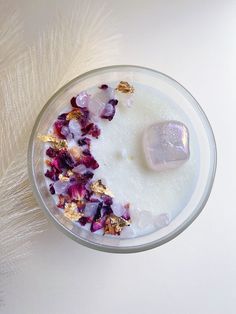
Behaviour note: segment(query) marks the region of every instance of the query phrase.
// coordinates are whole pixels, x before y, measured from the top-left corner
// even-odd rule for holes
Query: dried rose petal
[[[86,196],[87,192],[87,191],[84,185],[78,184],[75,184],[71,185],[68,189],[68,193],[72,199],[79,200],[83,199]]]
[[[72,97],[70,102],[72,107],[77,108],[78,108],[76,101],[76,97]]]
[[[83,128],[88,124],[89,118],[89,112],[87,108],[85,108],[79,107],[81,114],[80,119],[79,117],[79,122],[82,128]]]
[[[87,203],[83,200],[79,200],[76,202],[78,210],[81,212],[83,212],[85,208],[86,204]]]
[[[125,211],[121,217],[125,219],[126,220],[130,220],[131,219],[129,211],[130,205],[128,202],[124,207],[125,209]]]
[[[104,217],[104,216],[112,214],[112,209],[110,205],[105,205],[107,206],[103,206],[101,212],[101,216]]]
[[[89,155],[91,156],[83,155],[80,160],[80,163],[84,165],[88,168],[90,168],[94,170],[98,168],[99,166],[99,165],[96,160],[95,160],[93,156]]]
[[[91,201],[91,199],[92,193],[90,191],[86,190],[85,200],[87,201]],[[87,183],[86,181],[85,186]]]
[[[104,218],[101,218],[95,221],[93,221],[90,228],[91,232],[95,232],[103,228],[104,228],[106,219],[106,217],[102,217]]]
[[[92,223],[93,221],[93,217],[86,217],[88,221],[88,223]]]
[[[89,135],[94,136],[92,137],[98,138],[101,132],[97,125],[93,124],[95,123],[91,123],[89,124],[85,127],[84,127],[81,129],[82,133],[83,136],[88,134]]]
[[[74,183],[77,182],[76,178],[77,177],[73,176],[71,177],[70,178],[70,183]]]
[[[70,199],[69,195],[58,195],[58,201],[59,199],[57,206],[57,207],[62,208],[64,208],[66,202],[69,203],[71,202],[71,197]]]
[[[110,99],[108,103],[114,106],[116,106],[118,104],[118,100],[116,99]]]
[[[53,184],[50,184],[49,186],[49,190],[52,195],[55,194],[55,190]]]
[[[53,159],[51,162],[52,166],[56,168],[59,172],[62,172],[63,169],[69,170],[73,168],[75,164],[68,152],[64,150],[61,150],[58,156],[54,158]]]
[[[103,203],[101,202],[99,202],[96,213],[95,213],[94,217],[94,221],[100,219],[101,217],[101,210],[103,206]]]
[[[83,146],[87,145],[88,147],[89,148],[90,148],[91,140],[90,138],[84,137],[86,138],[82,138],[78,140],[78,144],[79,146]]]
[[[105,224],[106,218],[106,216],[102,217],[101,216],[101,211],[103,204],[101,201],[98,205],[96,213],[94,216],[92,223],[90,228],[91,232],[94,232],[98,230],[103,228]]]
[[[79,175],[76,175],[76,180],[72,183],[77,183],[85,186],[87,191],[85,198],[88,200],[89,200],[91,195],[92,195],[91,191],[87,190],[87,186],[88,182],[92,179],[91,178],[86,176],[86,174],[83,175],[83,174]],[[93,174],[92,175],[93,177]]]
[[[59,115],[57,119],[59,120],[63,120],[66,121],[66,117],[68,113],[63,113]]]
[[[55,156],[51,162],[52,167],[54,167],[57,171],[62,172],[62,167],[60,159],[60,156],[56,156],[56,158]]]
[[[108,85],[104,84],[102,84],[99,88],[103,90],[104,90],[108,89]]]
[[[75,183],[75,182],[79,184],[81,184],[85,186],[86,186],[89,181],[93,178],[94,175],[95,174],[89,171],[86,172],[82,174],[76,174],[73,182],[72,180],[71,183]],[[88,195],[86,195],[86,198],[89,197],[89,194],[93,194],[91,192],[87,191]]]
[[[89,220],[89,217],[82,217],[78,220],[79,222],[82,226],[85,226],[87,222],[88,224]]]
[[[54,124],[53,129],[54,127],[54,133],[60,138],[64,139],[66,138],[61,132],[63,127],[68,125],[68,121],[61,120],[57,120]]]
[[[105,205],[109,205],[109,206],[113,204],[113,200],[111,196],[106,195],[102,195],[102,199]]]
[[[79,198],[80,197],[79,188],[78,184],[75,184],[71,185],[68,189],[68,193],[72,199],[76,199],[75,200]]]
[[[83,155],[87,156],[91,156],[91,153],[89,149],[84,149],[83,151]]]
[[[64,208],[65,202],[66,202],[65,197],[64,195],[58,195],[58,200],[57,207],[62,208]]]
[[[90,171],[85,171],[87,172],[83,174],[82,177],[87,181],[93,178],[94,175],[95,174]]]
[[[46,151],[46,155],[50,157],[51,158],[56,157],[57,156],[59,151],[58,150],[51,147],[49,147]]]
[[[60,164],[61,168],[66,169],[72,169],[75,165],[75,164],[71,157],[67,151],[61,151],[59,156],[60,162]]]
[[[45,176],[52,180],[53,181],[57,181],[59,176],[59,172],[53,167],[52,166],[51,170],[47,170],[45,174]]]
[[[99,166],[98,162],[95,160],[93,156],[86,156],[84,157],[83,158],[83,164],[88,168],[90,168],[94,170],[98,168]]]

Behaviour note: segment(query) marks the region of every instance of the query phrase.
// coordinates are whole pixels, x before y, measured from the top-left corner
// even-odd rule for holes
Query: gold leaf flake
[[[65,212],[73,211],[77,210],[77,206],[75,202],[70,202],[72,203],[66,203],[65,205],[65,209],[64,207]]]
[[[127,82],[123,81],[121,81],[117,87],[116,90],[123,93],[134,93],[134,87]]]
[[[47,142],[52,143],[55,148],[59,149],[66,148],[67,146],[67,141],[62,139],[58,139],[58,138],[51,134],[47,134],[49,135],[38,135],[38,139],[41,140],[41,141],[46,143]]]
[[[102,182],[103,181],[99,180],[95,182],[93,182],[90,186],[91,190],[96,194],[99,195],[103,195],[103,194],[111,197],[115,197],[114,196],[110,189],[105,186]]]
[[[70,180],[69,177],[64,176],[61,174],[59,174],[59,180],[62,182],[68,182]]]
[[[131,222],[124,219],[121,217],[116,216],[113,214],[112,214],[108,216],[105,223],[104,232],[106,234],[111,234],[115,235],[117,234],[119,235],[122,230],[125,226],[129,226]]]
[[[60,149],[58,150],[65,148],[67,148],[67,141],[65,140],[59,140],[58,143],[55,143],[53,144],[55,148]]]
[[[115,226],[111,224],[111,219],[109,215],[106,219],[104,229],[104,234],[108,234],[115,235],[117,234],[115,228]]]
[[[38,139],[42,141],[42,142],[46,142],[57,143],[58,139],[54,136],[50,134],[46,135],[38,135]]]
[[[67,171],[67,176],[69,177],[73,176],[73,172],[70,170]]]
[[[81,114],[81,113],[80,109],[74,109],[74,110],[68,113],[66,117],[66,121],[67,120],[77,119],[80,118]]]
[[[82,216],[83,218],[84,214],[77,211],[77,204],[73,202],[69,203],[66,203],[64,209],[64,216],[71,220],[72,221],[78,221]]]

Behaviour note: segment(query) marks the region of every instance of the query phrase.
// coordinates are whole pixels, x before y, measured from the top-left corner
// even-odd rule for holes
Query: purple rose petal
[[[88,135],[87,134],[92,136],[96,138],[98,138],[101,132],[97,125],[93,124],[95,123],[92,123],[88,124],[85,128],[84,126],[81,130],[82,132],[82,136]]]
[[[49,186],[49,190],[52,195],[56,194],[55,193],[55,190],[53,184],[50,184]]]
[[[63,113],[58,116],[58,120],[62,120],[66,121],[66,118],[68,113]]]
[[[59,151],[51,147],[49,147],[46,151],[46,155],[50,157],[51,158],[56,157],[58,155]]]
[[[80,184],[74,184],[70,186],[69,185],[68,192],[68,193],[71,198],[77,200],[75,199],[83,198],[85,197],[87,192],[85,186]]]
[[[82,138],[78,140],[78,144],[79,146],[83,146],[87,145],[89,149],[90,147],[91,139],[86,137],[84,138]]]
[[[57,181],[59,176],[59,172],[53,167],[52,166],[51,170],[47,170],[45,174],[45,176],[52,180],[53,181]]]
[[[76,102],[76,97],[72,97],[70,102],[72,107],[74,108],[78,108],[78,106]]]
[[[103,90],[104,90],[108,89],[108,85],[104,84],[102,84],[99,88]]]
[[[79,219],[79,223],[83,226],[85,226],[87,222],[88,224],[89,220],[89,217],[82,217]]]

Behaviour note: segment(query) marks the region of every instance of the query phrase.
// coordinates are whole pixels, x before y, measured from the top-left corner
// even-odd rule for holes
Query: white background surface
[[[172,241],[163,246],[153,250],[131,255],[116,255],[94,251],[81,246],[67,238],[53,227],[36,239],[32,257],[27,261],[22,270],[10,279],[6,291],[6,306],[0,310],[5,314],[92,314],[117,313],[134,314],[232,314],[236,314],[236,193],[235,188],[236,166],[236,99],[233,89],[236,83],[236,1],[224,0],[188,0],[152,0],[110,0],[108,5],[113,8],[114,20],[123,36],[120,56],[114,58],[114,63],[137,64],[152,67],[168,74],[176,79],[192,92],[209,117],[216,137],[218,149],[218,168],[216,180],[209,202],[200,216],[185,232]],[[43,26],[43,19],[50,19],[56,5],[62,12],[71,0],[36,1],[18,0],[24,13],[27,36],[32,39],[38,27]]]

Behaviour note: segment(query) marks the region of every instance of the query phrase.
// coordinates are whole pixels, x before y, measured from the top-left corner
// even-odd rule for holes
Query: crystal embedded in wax
[[[181,165],[188,160],[190,155],[189,148],[189,133],[187,127],[182,123],[178,121],[166,121],[151,125],[150,127],[146,129],[144,134],[143,141],[143,146],[146,159],[148,166],[152,169],[158,171],[167,170],[165,169],[175,168]]]

